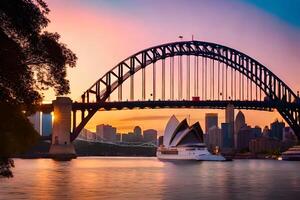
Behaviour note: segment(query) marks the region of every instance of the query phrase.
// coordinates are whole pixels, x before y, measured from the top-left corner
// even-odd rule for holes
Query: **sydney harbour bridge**
[[[72,142],[96,112],[102,109],[109,110],[113,109],[154,108],[210,108],[222,109],[231,103],[235,108],[242,109],[265,110],[272,111],[277,110],[300,139],[300,105],[299,94],[296,95],[294,91],[267,67],[249,56],[235,49],[218,44],[200,41],[181,41],[156,46],[137,52],[120,62],[105,74],[83,93],[79,102],[70,102],[69,109],[72,123],[68,136]],[[42,105],[40,110],[55,111],[55,103],[47,105]],[[81,112],[81,117],[77,117],[77,112]],[[53,126],[53,131],[59,130]]]

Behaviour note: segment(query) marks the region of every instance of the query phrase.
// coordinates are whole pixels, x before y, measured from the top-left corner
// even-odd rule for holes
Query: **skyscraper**
[[[152,142],[153,144],[157,144],[157,131],[153,129],[146,129],[148,130],[144,130],[143,133],[143,137],[145,142]]]
[[[283,138],[283,131],[285,130],[283,130],[285,126],[285,123],[284,122],[280,122],[277,120],[271,124],[270,137],[275,139],[282,140]]]
[[[135,126],[137,127],[134,127],[134,132],[133,130],[135,141],[138,142],[142,142],[143,137],[142,136],[142,130],[139,126]]]
[[[245,120],[245,116],[244,115],[240,110],[236,116],[235,122],[234,126],[235,124],[235,132],[238,132],[242,127],[246,126]]]
[[[231,150],[233,149],[234,145],[234,140],[232,123],[222,123],[221,126],[222,140],[223,138],[222,143],[222,149]]]
[[[236,117],[234,124],[234,146],[236,150],[238,147],[238,137],[239,131],[243,128],[247,126],[245,122],[245,118],[244,114],[240,111],[239,111]]]
[[[218,127],[218,114],[216,113],[206,113],[205,116],[205,133],[208,133],[209,128],[213,127],[215,127],[213,126]]]
[[[234,137],[234,107],[232,104],[228,104],[225,111],[225,122],[221,128],[222,130],[223,140],[223,144],[225,144],[225,148],[231,149],[234,148],[235,144]]]
[[[262,135],[264,137],[270,137],[270,130],[268,126],[265,126],[263,130]]]
[[[234,106],[232,104],[228,104],[225,111],[225,123],[234,123]]]
[[[142,131],[140,127],[139,126],[135,126],[134,129],[134,131],[133,131],[136,136],[142,136]]]
[[[249,142],[253,139],[255,139],[255,133],[250,126],[245,126],[241,128],[238,133],[237,144],[236,148],[238,151],[245,150],[249,150]]]
[[[297,139],[297,138],[292,128],[288,127],[285,127],[283,133],[283,139],[284,141],[288,140],[292,140],[296,141]]]
[[[216,147],[221,148],[222,146],[222,140],[223,140],[222,136],[221,129],[216,126],[212,126],[214,127],[210,127],[207,133],[208,137],[207,145],[209,149],[214,150],[215,150]]]
[[[256,127],[252,128],[252,131],[255,136],[255,138],[261,137],[262,135],[262,129],[258,126],[254,126]]]
[[[114,142],[116,139],[116,128],[109,125],[100,124],[102,125],[97,125],[96,128],[96,133],[97,139],[101,139],[100,138],[104,140]]]

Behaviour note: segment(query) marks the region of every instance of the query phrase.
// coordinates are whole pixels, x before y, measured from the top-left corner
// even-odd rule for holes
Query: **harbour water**
[[[59,162],[48,159],[33,159],[29,160],[15,159],[14,178],[10,179],[0,179],[0,199],[104,199],[176,199],[180,200],[187,199],[280,199],[299,199],[300,195],[300,162],[293,162],[270,160],[237,160],[230,162],[163,162],[153,158],[103,157],[87,157],[75,159],[69,162]]]

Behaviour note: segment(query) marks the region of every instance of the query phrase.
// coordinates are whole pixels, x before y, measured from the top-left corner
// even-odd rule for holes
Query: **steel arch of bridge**
[[[88,113],[86,117],[84,110],[82,113],[82,119],[79,125],[76,127],[76,121],[73,125],[73,132],[71,135],[71,140],[74,140],[87,123],[101,106],[100,104],[106,101],[112,92],[118,88],[119,92],[119,98],[122,97],[122,85],[128,78],[132,77],[130,83],[132,87],[133,83],[133,75],[140,70],[147,67],[151,64],[169,57],[182,56],[182,55],[191,56],[199,56],[212,59],[222,63],[247,77],[252,82],[263,91],[268,98],[269,101],[276,102],[281,102],[275,107],[281,115],[297,134],[300,134],[300,108],[298,98],[294,92],[277,76],[266,67],[254,59],[243,53],[234,49],[218,44],[200,41],[181,41],[179,42],[170,43],[160,45],[143,50],[125,59],[105,74],[82,95],[82,103],[90,103],[92,98],[99,103],[99,107],[96,106],[92,108],[86,109]],[[297,106],[283,106],[286,104],[294,104]],[[130,96],[133,101],[133,92],[132,90]],[[74,113],[72,117],[76,117]]]

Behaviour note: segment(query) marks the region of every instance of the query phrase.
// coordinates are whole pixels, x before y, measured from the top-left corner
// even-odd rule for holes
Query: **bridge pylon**
[[[76,158],[76,154],[75,149],[73,145],[70,140],[71,122],[72,100],[68,97],[58,97],[53,101],[54,115],[53,128],[51,146],[49,152],[50,156],[54,159],[59,160],[69,160],[75,158]]]

